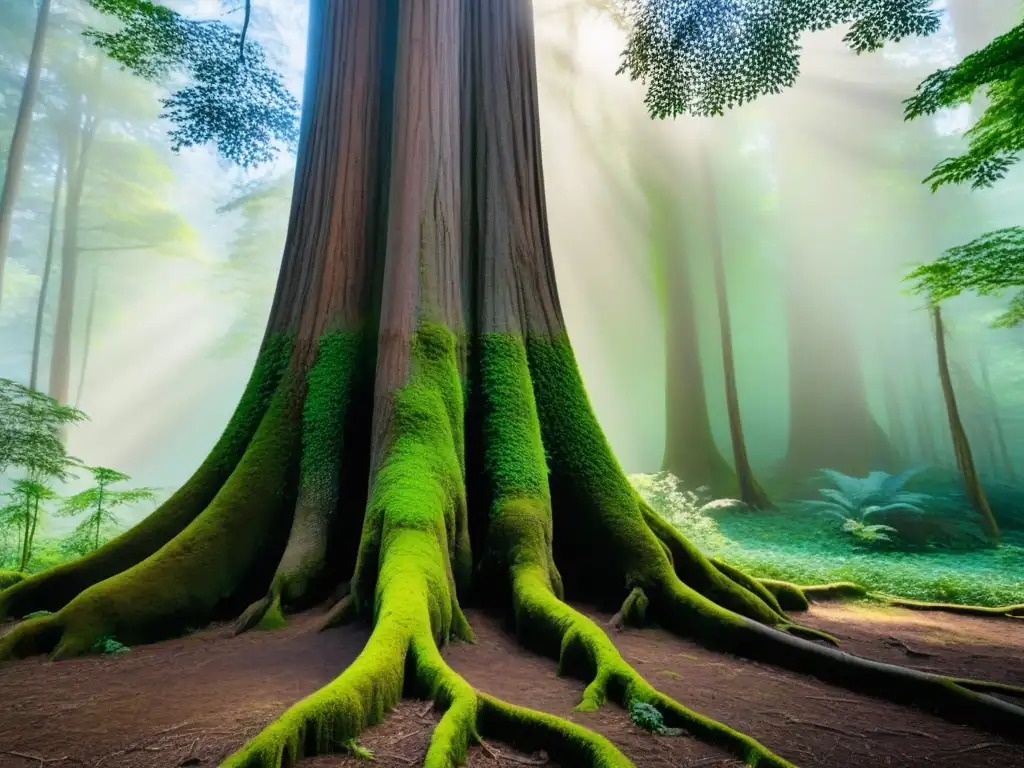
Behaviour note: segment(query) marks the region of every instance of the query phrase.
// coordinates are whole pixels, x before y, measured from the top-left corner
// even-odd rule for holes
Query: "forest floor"
[[[311,612],[295,616],[284,629],[232,637],[229,625],[219,625],[180,639],[137,648],[121,656],[84,658],[54,663],[32,658],[0,668],[0,765],[4,768],[162,768],[214,766],[293,703],[328,682],[356,657],[369,635],[365,628],[340,628],[321,633],[314,631],[320,614]],[[1024,765],[1024,746],[914,710],[831,687],[814,679],[708,651],[654,628],[611,634],[623,655],[653,684],[678,701],[750,734],[802,768],[926,768]],[[845,650],[877,660],[907,664],[924,670],[1024,684],[1024,621],[990,620],[854,605],[814,606],[804,621],[838,636]],[[475,687],[511,702],[561,715],[604,733],[642,768],[661,766],[735,768],[743,765],[725,753],[686,737],[651,736],[635,727],[622,709],[610,704],[597,713],[573,713],[583,687],[578,681],[556,678],[554,662],[525,652],[497,621],[477,611],[467,612],[478,637],[477,645],[457,644],[444,651],[447,661]],[[376,753],[375,765],[399,768],[421,764],[436,716],[424,702],[405,701],[380,724],[364,733],[358,743]],[[542,753],[528,755],[494,742],[470,750],[471,768],[518,768],[525,765],[556,765]],[[351,768],[370,764],[350,757],[333,756],[303,761],[302,768]],[[590,612],[600,622],[610,617]]]

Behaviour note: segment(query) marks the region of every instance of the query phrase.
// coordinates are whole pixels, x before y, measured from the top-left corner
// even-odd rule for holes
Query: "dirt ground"
[[[356,657],[367,637],[366,629],[346,628],[316,633],[317,612],[295,616],[286,629],[231,637],[228,627],[220,625],[184,638],[139,648],[119,657],[93,657],[54,663],[34,658],[0,668],[0,767],[5,768],[85,766],[93,768],[213,767],[296,701],[329,681]],[[942,768],[976,768],[1024,765],[1024,747],[920,712],[831,687],[809,677],[710,652],[654,628],[612,634],[622,653],[649,681],[680,702],[754,736],[802,768]],[[819,606],[806,616],[806,622],[840,637],[845,650],[878,660],[903,663],[927,670],[1024,684],[1024,621],[989,620],[853,606]],[[611,705],[596,713],[573,713],[583,685],[555,677],[555,662],[526,653],[490,616],[469,612],[479,643],[454,645],[444,653],[450,664],[474,686],[511,702],[562,715],[607,735],[641,768],[664,766],[732,768],[742,765],[727,754],[686,737],[655,737],[637,729],[622,710]],[[376,765],[398,768],[421,764],[436,716],[424,702],[406,701],[358,741],[376,754]],[[469,765],[475,768],[515,768],[526,765],[554,765],[543,753],[525,754],[497,742],[471,750]],[[303,761],[303,768],[349,768],[368,764],[351,757],[333,756]]]

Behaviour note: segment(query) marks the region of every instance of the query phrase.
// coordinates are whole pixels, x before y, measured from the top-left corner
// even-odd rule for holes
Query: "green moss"
[[[220,439],[201,466],[185,484],[155,511],[134,527],[94,552],[31,577],[0,593],[0,619],[19,616],[38,610],[56,611],[64,606],[83,590],[132,567],[148,558],[187,527],[211,504],[245,453],[263,419],[289,361],[293,344],[290,338],[279,335],[269,337],[263,345],[246,388],[233,415]]]
[[[610,529],[623,523],[644,554],[653,554],[653,568],[632,551],[620,563],[620,588],[635,580],[623,609],[632,619],[641,621],[647,599],[639,585],[653,580],[649,568],[671,576],[671,567],[664,549],[645,524],[632,491],[618,467],[592,415],[574,366],[566,373],[566,349],[532,338],[527,345],[522,338],[506,334],[488,334],[481,339],[480,358],[484,432],[484,466],[492,497],[488,549],[492,567],[503,567],[511,583],[517,631],[525,645],[558,658],[560,674],[571,674],[589,682],[577,709],[587,711],[599,708],[610,694],[624,707],[634,699],[658,702],[665,710],[665,701],[621,657],[609,638],[592,621],[559,600],[553,577],[551,517],[546,446],[549,450],[553,483],[560,472],[569,481],[566,496],[583,507],[569,507],[579,513],[574,533],[593,537],[597,525],[609,526],[605,555],[614,557],[620,543]],[[630,763],[609,744],[589,733],[506,705],[486,703],[480,720],[514,743],[531,739],[567,764],[621,766]],[[766,749],[739,734],[672,703],[673,714],[744,757],[770,755]],[[603,516],[596,526],[591,515]],[[550,744],[563,751],[557,757]],[[537,382],[538,370],[545,381]]]
[[[758,579],[759,583],[775,596],[780,606],[786,610],[805,611],[809,609],[809,604],[806,597],[799,587],[788,582],[766,579]]]
[[[135,566],[83,591],[49,620],[61,630],[54,654],[55,659],[86,653],[98,639],[111,635],[132,646],[180,634],[184,628],[207,622],[216,606],[234,593],[252,568],[274,543],[281,530],[281,516],[287,512],[293,476],[299,453],[299,413],[293,384],[285,380],[278,389],[246,453],[213,501],[187,528],[155,554]],[[0,658],[8,657],[20,641],[0,638]],[[29,630],[20,625],[11,634]]]
[[[302,421],[302,447],[298,496],[287,543],[267,596],[249,607],[236,624],[236,632],[244,631],[255,625],[265,629],[283,626],[285,622],[282,606],[295,606],[307,597],[310,588],[324,572],[331,521],[337,509],[346,421],[352,402],[354,382],[362,351],[361,334],[337,332],[323,335],[318,341],[317,358],[308,375]],[[274,616],[263,616],[269,608],[277,612]]]
[[[365,726],[378,722],[400,698],[406,682],[445,702],[449,709],[434,736],[426,765],[439,768],[454,765],[464,755],[475,724],[475,697],[471,688],[444,665],[437,650],[453,634],[470,634],[456,599],[452,577],[450,536],[454,534],[456,509],[465,499],[464,479],[456,447],[462,441],[461,383],[458,377],[453,336],[445,329],[426,325],[417,335],[412,348],[412,371],[409,384],[393,394],[394,403],[387,451],[371,489],[364,532],[380,555],[374,593],[374,630],[366,647],[354,663],[332,683],[291,708],[224,765],[275,768],[296,762],[301,756],[335,751],[356,737]],[[405,680],[409,669],[413,680]]]
[[[257,625],[257,629],[264,630],[269,630],[278,629],[286,625],[286,621],[281,608],[281,603],[280,596],[275,596],[271,601],[268,607]]]
[[[0,570],[0,590],[2,590],[12,586],[24,580],[26,576],[23,572],[8,570]]]
[[[307,393],[303,410],[303,427],[300,493],[312,504],[323,507],[331,506],[337,501],[339,473],[338,469],[343,445],[345,417],[351,402],[352,386],[361,343],[360,333],[337,333],[324,334],[319,340],[317,360],[307,377]]]

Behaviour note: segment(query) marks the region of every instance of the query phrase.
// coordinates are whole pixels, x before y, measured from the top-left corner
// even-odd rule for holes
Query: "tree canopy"
[[[114,32],[92,28],[86,34],[115,61],[147,80],[158,80],[180,71],[191,81],[163,101],[164,115],[175,125],[170,134],[173,150],[213,143],[223,157],[246,168],[272,160],[282,147],[293,148],[298,140],[298,101],[286,88],[280,75],[268,65],[262,46],[244,39],[242,33],[219,21],[192,20],[164,6],[144,0],[88,0],[93,7],[122,23]]]
[[[913,119],[969,103],[982,89],[988,101],[986,109],[966,134],[968,144],[966,152],[940,162],[925,180],[935,191],[947,184],[970,184],[973,189],[989,188],[1004,178],[1024,150],[1024,27],[1022,23],[954,66],[935,72],[920,85],[915,95],[906,101],[906,118]],[[950,249],[934,262],[917,268],[905,278],[912,283],[911,292],[927,296],[930,302],[938,303],[966,292],[975,292],[980,295],[995,295],[1006,289],[1024,287],[1024,226],[1014,226],[987,233],[965,244]],[[1024,291],[1013,296],[1009,305],[993,324],[998,327],[1013,327],[1024,321]]]
[[[804,32],[821,30],[841,24],[851,24],[844,41],[857,53],[876,51],[886,43],[939,30],[941,13],[931,7],[931,0],[628,0],[631,31],[619,71],[647,86],[645,102],[652,117],[662,118],[684,114],[710,116],[792,86],[799,75],[800,37]]]

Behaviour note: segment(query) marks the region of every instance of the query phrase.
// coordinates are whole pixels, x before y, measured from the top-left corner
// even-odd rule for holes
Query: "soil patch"
[[[296,615],[285,629],[233,637],[228,625],[218,625],[184,638],[135,649],[120,657],[93,657],[54,663],[32,658],[0,668],[0,768],[84,766],[91,768],[173,768],[180,765],[213,767],[293,703],[333,679],[360,651],[369,633],[359,626],[316,633],[319,612]],[[684,704],[746,732],[803,768],[925,768],[1024,765],[1024,748],[968,727],[955,725],[915,710],[836,689],[814,679],[709,651],[654,628],[611,633],[622,654],[652,683]],[[742,764],[721,751],[685,737],[654,737],[637,729],[622,710],[611,705],[596,713],[573,713],[583,684],[556,677],[554,661],[525,652],[493,617],[469,611],[479,643],[454,645],[444,653],[452,667],[478,688],[516,704],[543,709],[599,731],[616,743],[641,768],[668,766],[736,768]],[[850,653],[933,671],[1024,684],[1019,658],[1024,647],[1024,623],[854,606],[815,606],[804,621],[836,635]],[[376,753],[376,765],[397,768],[422,763],[437,716],[425,702],[408,701],[360,737],[358,744]],[[556,767],[544,754],[517,752],[505,744],[472,748],[468,765],[477,768]],[[351,757],[333,756],[303,761],[303,768],[354,767],[369,764]],[[591,613],[601,623],[610,617]]]

